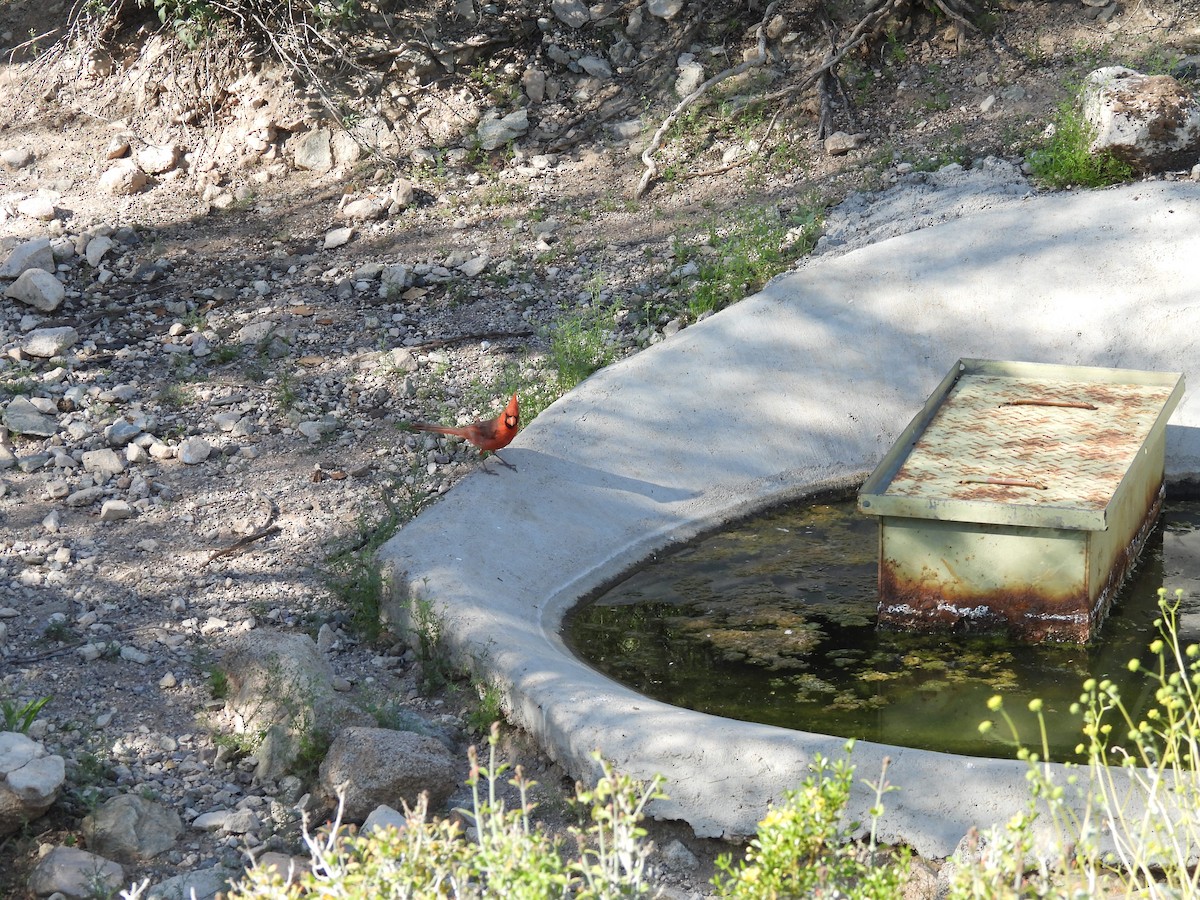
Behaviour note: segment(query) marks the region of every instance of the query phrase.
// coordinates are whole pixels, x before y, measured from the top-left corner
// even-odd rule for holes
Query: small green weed
[[[208,680],[209,691],[213,699],[220,700],[226,699],[229,695],[230,687],[228,677],[225,672],[219,669],[214,669],[209,673]]]
[[[350,611],[352,627],[366,640],[374,641],[382,634],[381,602],[385,586],[381,568],[374,556],[378,548],[393,536],[399,527],[414,516],[421,506],[415,493],[409,492],[409,503],[402,505],[397,502],[395,494],[389,490],[381,495],[384,511],[382,517],[374,521],[360,517],[357,537],[347,545],[334,551],[325,558],[325,582],[330,591]]]
[[[565,393],[573,388],[593,373],[614,361],[616,355],[615,346],[611,339],[613,322],[611,310],[592,307],[580,312],[566,315],[552,326],[549,333],[549,363],[556,373],[560,392]]]
[[[474,686],[479,701],[467,712],[466,721],[469,730],[474,733],[487,734],[493,725],[504,719],[503,696],[500,686],[493,682],[478,681]]]
[[[769,900],[786,897],[901,898],[910,857],[902,850],[895,859],[881,858],[876,838],[876,825],[883,814],[882,795],[893,788],[886,784],[886,760],[879,784],[871,785],[876,795],[869,840],[864,846],[852,840],[860,825],[843,819],[853,782],[854,768],[846,758],[832,764],[818,753],[810,767],[810,773],[798,790],[787,792],[759,824],[757,836],[751,840],[744,859],[736,864],[728,854],[717,860],[718,875],[713,880],[719,896],[748,900]],[[846,744],[848,758],[854,742]]]
[[[6,699],[0,702],[0,714],[3,718],[3,730],[23,733],[27,733],[39,713],[50,701],[52,697],[46,696],[25,703],[19,706],[13,701]]]
[[[697,258],[699,266],[697,284],[689,302],[689,309],[694,317],[719,310],[757,290],[773,276],[785,270],[796,258],[809,252],[815,244],[819,229],[819,219],[814,210],[802,209],[785,218],[773,207],[749,209],[725,224],[714,222],[709,226],[708,242],[715,252]]]
[[[993,697],[987,706],[996,718],[1004,722],[1029,766],[1030,799],[1029,808],[1004,826],[992,827],[978,844],[978,863],[960,867],[949,895],[956,900],[987,898],[1022,900],[1027,897],[1074,898],[1100,896],[1153,897],[1190,897],[1200,895],[1200,871],[1194,864],[1193,849],[1200,844],[1200,772],[1195,765],[1200,756],[1200,645],[1181,646],[1179,635],[1181,591],[1170,598],[1160,589],[1159,637],[1148,646],[1156,661],[1147,668],[1136,658],[1127,664],[1131,672],[1146,672],[1145,696],[1153,696],[1156,702],[1136,719],[1109,680],[1088,679],[1070,712],[1083,715],[1082,740],[1075,752],[1087,759],[1086,765],[1050,766],[1042,700],[1029,701],[1040,726],[1040,747],[1025,747],[1001,696]],[[1054,854],[1033,854],[1035,820],[1047,821],[1055,833]],[[995,719],[980,723],[981,732],[995,728]],[[1029,860],[1038,859],[1031,871]]]
[[[647,803],[660,796],[657,780],[648,787],[615,772],[600,759],[602,775],[592,790],[577,788],[576,799],[588,824],[573,830],[575,849],[543,829],[533,817],[536,805],[530,797],[536,785],[517,767],[506,781],[519,792],[515,808],[509,809],[497,790],[509,767],[497,761],[498,730],[492,729],[486,765],[473,747],[469,752],[471,807],[460,812],[474,825],[468,838],[458,819],[430,819],[424,798],[413,808],[405,807],[406,825],[342,840],[336,821],[327,838],[305,837],[314,865],[304,867],[295,886],[288,888],[266,867],[252,868],[229,893],[231,900],[301,896],[324,900],[366,900],[377,897],[508,897],[525,899],[570,897],[613,900],[647,895],[646,870],[650,849],[640,824]]]
[[[1045,147],[1029,154],[1028,161],[1034,176],[1044,184],[1055,188],[1080,187],[1099,187],[1130,181],[1134,175],[1133,168],[1106,152],[1095,154],[1088,149],[1096,134],[1084,118],[1077,99],[1062,103],[1055,118],[1053,133]]]

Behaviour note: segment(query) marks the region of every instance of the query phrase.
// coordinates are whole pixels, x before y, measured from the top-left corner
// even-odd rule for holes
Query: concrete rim
[[[957,358],[968,357],[1193,372],[1200,353],[1200,307],[1193,295],[1200,250],[1200,194],[1194,184],[1151,183],[1098,192],[1044,196],[892,239],[834,258],[815,258],[745,301],[590,378],[539,416],[504,454],[520,471],[470,477],[398,533],[379,553],[395,584],[386,613],[401,620],[410,595],[427,600],[438,613],[449,648],[501,687],[511,716],[575,777],[595,778],[597,750],[619,770],[644,779],[663,773],[669,798],[650,808],[656,818],[686,820],[700,837],[751,835],[770,802],[800,783],[815,754],[838,758],[846,740],[717,718],[651,701],[601,676],[570,654],[557,634],[564,615],[577,599],[658,550],[775,503],[862,480]],[[875,797],[860,781],[876,779],[889,758],[888,781],[901,789],[886,796],[880,839],[909,845],[925,857],[947,856],[971,827],[1005,822],[1030,802],[1024,762],[980,759],[859,742],[853,754],[858,780],[849,813],[862,821]],[[1200,471],[1200,402],[1189,392],[1172,417],[1167,446],[1168,479],[1193,480]],[[983,713],[965,716],[964,727],[974,728]]]

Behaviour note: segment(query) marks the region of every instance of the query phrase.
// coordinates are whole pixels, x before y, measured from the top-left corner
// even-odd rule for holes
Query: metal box
[[[1185,390],[1182,374],[963,359],[954,366],[859,491],[859,510],[879,517],[879,621],[907,629],[1005,630],[1023,640],[1087,641],[1094,634],[1158,518],[1164,494],[1165,425]]]

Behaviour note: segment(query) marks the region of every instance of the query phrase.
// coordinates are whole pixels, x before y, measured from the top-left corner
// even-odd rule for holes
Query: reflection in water
[[[877,523],[847,503],[795,506],[779,509],[671,553],[570,614],[563,633],[574,652],[610,677],[656,699],[703,712],[802,730],[972,755],[1010,756],[1006,728],[980,736],[976,725],[987,716],[986,700],[999,692],[1014,716],[1033,698],[1043,699],[1054,759],[1069,758],[1080,737],[1080,719],[1068,712],[1086,677],[1113,679],[1132,710],[1154,698],[1145,676],[1129,673],[1127,663],[1134,656],[1149,661],[1147,646],[1154,637],[1158,587],[1185,589],[1182,623],[1187,641],[1200,637],[1200,502],[1170,502],[1096,641],[1086,644],[1019,645],[999,636],[903,633],[875,628]],[[1031,715],[1020,726],[1026,744],[1038,740]]]

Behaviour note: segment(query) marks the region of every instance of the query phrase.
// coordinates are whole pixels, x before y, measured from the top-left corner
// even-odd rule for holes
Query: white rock
[[[485,150],[494,150],[526,134],[529,127],[527,109],[521,108],[501,118],[485,118],[478,125],[476,131],[476,137],[480,147]]]
[[[103,502],[100,515],[100,521],[109,522],[119,521],[130,518],[136,513],[131,505],[126,501],[121,499],[111,499]]]
[[[591,22],[591,13],[588,5],[579,0],[552,0],[551,7],[556,18],[570,28],[577,29]]]
[[[98,187],[102,192],[116,196],[131,195],[139,192],[148,184],[148,176],[132,159],[122,159],[113,164],[100,178],[98,182]]]
[[[106,235],[97,235],[88,241],[84,254],[86,260],[91,267],[95,268],[99,266],[104,256],[115,246],[115,242],[111,238]]]
[[[35,268],[30,268],[23,271],[13,284],[5,291],[5,295],[45,312],[52,312],[60,306],[65,297],[65,289],[55,276],[46,270]]]
[[[47,359],[60,355],[78,342],[79,338],[78,332],[71,326],[36,329],[27,333],[21,345],[22,351],[27,355]]]
[[[42,221],[50,221],[56,217],[57,211],[53,202],[49,197],[39,194],[20,201],[17,205],[17,212],[25,216]]]
[[[383,831],[390,827],[400,831],[404,830],[408,824],[404,815],[392,807],[382,803],[374,809],[367,817],[362,826],[361,833],[369,834],[375,831]]]
[[[51,242],[45,238],[38,238],[22,243],[12,250],[5,262],[0,268],[0,278],[7,279],[15,278],[27,269],[36,268],[52,272],[55,264]]]
[[[12,433],[48,437],[58,433],[58,424],[56,419],[43,415],[29,399],[23,396],[17,396],[8,403],[0,420]]]
[[[104,448],[96,450],[83,452],[81,461],[85,472],[100,473],[106,478],[119,474],[124,470],[124,463],[115,451],[110,448]]]
[[[29,880],[28,887],[35,896],[44,897],[57,894],[70,900],[81,900],[99,895],[115,895],[125,884],[124,869],[118,864],[102,857],[74,847],[59,846],[54,848],[38,862]]]
[[[351,225],[346,227],[331,229],[325,236],[323,246],[326,250],[340,247],[348,243],[354,235],[354,229]]]
[[[177,166],[181,157],[181,149],[172,145],[148,145],[137,152],[136,159],[139,166],[142,170],[150,174],[161,174],[172,170]]]
[[[124,660],[136,663],[142,665],[147,664],[150,660],[149,654],[131,645],[123,645],[120,650],[120,658]]]
[[[202,463],[207,460],[213,449],[211,444],[205,439],[198,437],[192,437],[186,439],[179,444],[176,453],[177,457],[186,465],[194,465]],[[153,446],[150,452],[153,456]]]
[[[670,20],[676,17],[682,9],[684,4],[683,0],[648,0],[646,7],[649,12],[655,16],[666,20]]]

